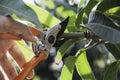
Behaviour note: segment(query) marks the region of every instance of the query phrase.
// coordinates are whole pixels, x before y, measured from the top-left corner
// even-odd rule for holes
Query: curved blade
[[[61,37],[65,30],[67,26],[69,19],[69,17],[68,17],[62,21],[60,22],[62,23],[58,23],[61,25],[61,29],[58,33],[57,36],[57,40],[60,36]]]

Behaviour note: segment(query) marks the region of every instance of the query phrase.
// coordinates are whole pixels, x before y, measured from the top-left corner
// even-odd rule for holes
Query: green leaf
[[[49,27],[52,27],[58,24],[59,22],[60,24],[60,20],[53,16],[47,11],[41,8],[34,5],[28,4],[27,5],[33,9],[36,13],[38,17],[42,24],[43,24]]]
[[[76,26],[75,28],[76,15],[72,16],[69,18],[68,26],[67,24],[66,32],[76,32],[77,30]]]
[[[120,65],[120,60],[116,61],[109,66],[106,71],[104,76],[103,80],[118,80],[117,77],[117,73],[119,69]]]
[[[116,59],[120,59],[120,44],[112,44],[108,43],[104,45],[107,47],[107,48],[112,54]]]
[[[120,16],[114,15],[108,15],[112,20],[114,23],[115,24],[119,27],[120,25]]]
[[[17,44],[20,49],[22,52],[26,60],[29,61],[34,55],[33,51],[30,49],[29,48],[27,45],[25,45],[24,41],[17,41]]]
[[[92,13],[90,14],[88,23],[96,23],[108,26],[112,28],[114,28],[118,30],[120,30],[119,26],[117,26],[111,18],[98,11],[92,11],[94,12],[90,12]]]
[[[74,44],[72,43],[75,43],[75,40],[71,39],[67,41],[59,48],[59,49],[57,53],[56,57],[58,61],[62,60],[62,58],[65,54],[67,51],[68,49],[69,51],[69,47]]]
[[[79,29],[80,28],[80,24],[84,23],[83,22],[83,18],[84,10],[82,10],[77,16],[77,18],[75,22],[76,27]]]
[[[0,0],[0,14],[3,15],[13,14],[13,13],[20,17],[24,18],[30,21],[36,25],[40,27],[41,27],[41,25],[36,15],[36,14],[30,7],[26,6],[22,0]]]
[[[85,1],[87,3],[84,3],[84,5],[79,11],[75,24],[77,28],[79,28],[81,23],[82,24],[83,24],[85,19],[87,21],[86,17],[87,16],[88,18],[89,14],[93,8],[94,6],[95,8],[95,5],[100,1],[94,0],[89,0]],[[86,13],[86,16],[85,15]]]
[[[120,0],[104,0],[98,5],[97,10],[104,12],[111,8],[115,7],[120,6]]]
[[[69,80],[72,80],[73,73],[76,59],[78,59],[74,56],[69,56],[66,61],[62,69],[61,76],[60,75],[60,80],[67,80],[65,79]]]
[[[120,37],[118,37],[120,34],[120,30],[119,26],[117,26],[113,20],[112,20],[107,16],[97,11],[96,12],[92,12],[90,15],[89,19],[88,24],[85,24],[85,27],[89,29],[96,35],[107,41],[109,41],[111,43],[119,43],[120,41]]]
[[[78,11],[80,11],[87,6],[90,0],[80,0],[79,4],[78,5]]]
[[[120,5],[119,7],[115,7],[108,10],[106,11],[111,15],[119,16],[120,18]]]
[[[93,73],[89,64],[86,56],[86,52],[84,50],[80,50],[79,52],[78,50],[78,54],[79,54],[76,61],[76,67],[78,72],[82,79],[83,80],[96,80]]]
[[[89,23],[84,26],[88,28],[94,33],[94,34],[100,37],[104,40],[109,41],[111,43],[116,44],[114,43],[119,43],[120,41],[120,36],[119,38],[120,34],[120,31],[117,30],[108,26],[96,23]]]

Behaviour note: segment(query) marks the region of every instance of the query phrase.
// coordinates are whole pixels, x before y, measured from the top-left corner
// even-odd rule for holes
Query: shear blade
[[[69,17],[68,17],[65,19],[60,23],[59,24],[61,25],[61,29],[58,33],[57,35],[57,39],[62,36],[67,26],[69,19]]]

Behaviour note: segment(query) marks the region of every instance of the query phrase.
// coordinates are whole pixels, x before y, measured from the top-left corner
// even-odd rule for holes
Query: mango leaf
[[[24,41],[17,41],[17,44],[20,49],[22,52],[26,60],[29,61],[34,55],[33,51],[29,48],[27,47],[29,46],[25,45]]]
[[[107,47],[107,48],[117,60],[120,59],[120,44],[112,44],[108,43],[104,45]]]
[[[92,13],[90,14],[88,23],[96,23],[108,26],[112,28],[114,28],[118,30],[120,30],[119,26],[117,26],[111,18],[102,13],[98,11],[92,11],[94,12],[90,12]]]
[[[83,18],[84,10],[82,10],[77,16],[77,18],[75,22],[76,27],[79,28],[80,28],[80,24],[84,23],[83,22]]]
[[[104,12],[111,8],[115,7],[120,6],[120,0],[104,0],[98,5],[97,10]],[[107,4],[107,5],[106,6],[106,4]]]
[[[103,80],[117,80],[117,73],[119,69],[120,65],[120,60],[116,61],[109,66],[106,70]]]
[[[13,13],[22,18],[24,18],[30,21],[36,25],[41,27],[40,21],[38,19],[35,12],[29,7],[25,5],[23,1],[21,0],[0,0],[0,14],[3,15],[13,14]]]
[[[116,44],[114,43],[119,43],[120,41],[120,36],[119,38],[120,34],[120,31],[117,30],[109,27],[109,26],[104,25],[95,23],[89,23],[84,26],[88,28],[94,33],[94,34],[100,37],[104,40],[109,41],[111,43]]]
[[[30,4],[29,5],[26,1],[26,5],[27,5],[35,11],[38,17],[42,24],[46,25],[44,26],[52,27],[61,22],[60,21],[60,20],[53,16],[47,11],[37,6]]]
[[[67,51],[71,45],[73,45],[74,42],[75,44],[75,40],[71,39],[67,41],[59,48],[59,49],[56,56],[57,60],[57,62],[58,64],[60,60],[61,61],[63,56],[64,56]]]
[[[88,0],[84,2],[87,2],[83,4],[85,5],[79,10],[79,11],[75,24],[77,28],[79,28],[81,23],[82,25],[84,23],[84,19],[86,19],[86,18],[84,15],[85,13],[88,18],[89,14],[93,8],[99,1],[95,0]],[[86,21],[87,21],[88,20],[86,20]]]
[[[85,50],[79,50],[78,53],[79,54],[76,61],[76,67],[79,75],[81,76],[82,80],[96,80],[90,66],[87,59]]]
[[[72,80],[73,73],[75,65],[75,62],[77,58],[74,56],[69,56],[66,61],[62,69],[61,76],[60,75],[60,80],[67,80],[65,79],[69,80]]]
[[[118,26],[113,22],[115,21],[113,21],[107,16],[106,16],[103,14],[97,11],[93,12],[90,14],[89,20],[87,25],[86,23],[85,26],[85,27],[89,29],[96,35],[107,41],[109,41],[111,43],[119,43],[120,41],[120,37],[117,37],[120,35],[120,31],[118,30],[120,30],[119,26]]]

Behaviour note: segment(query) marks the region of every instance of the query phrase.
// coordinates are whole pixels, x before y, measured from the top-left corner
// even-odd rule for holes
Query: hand
[[[17,45],[15,40],[4,39],[0,39],[0,65],[4,71],[7,76],[9,80],[14,80],[17,75],[18,75],[15,69],[8,59],[6,55],[7,52],[9,52],[9,53],[13,58],[21,69],[22,69],[23,65],[27,62],[26,61],[23,55],[22,54],[22,53]],[[27,26],[14,20],[12,17],[8,16],[0,16],[0,33],[8,33],[14,35],[23,39],[27,41],[36,42],[36,40],[32,34]],[[34,74],[32,70],[31,73],[27,76],[28,78],[32,78]],[[0,79],[4,79],[1,77],[3,77],[1,73],[0,75]]]

